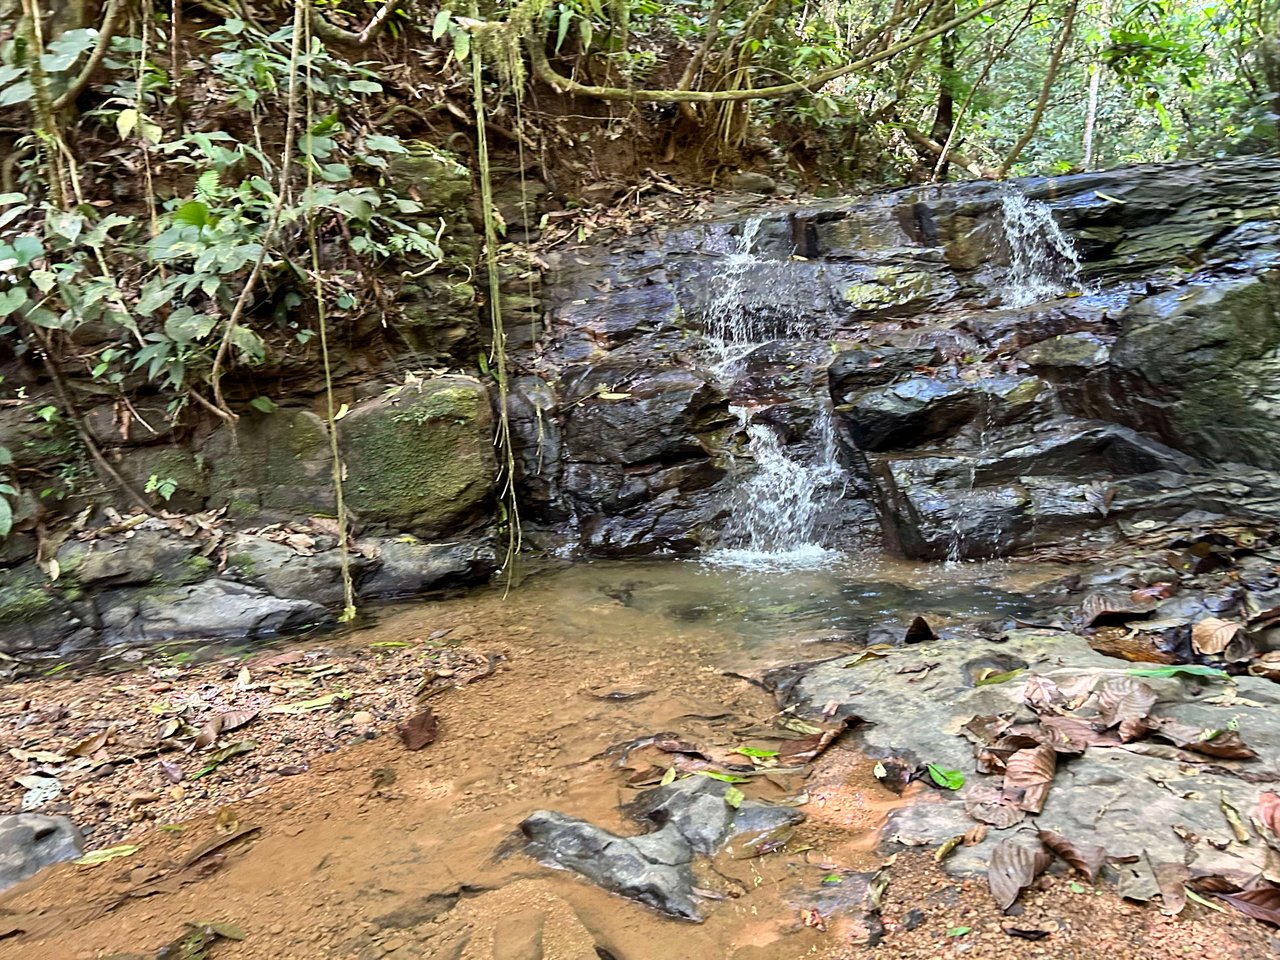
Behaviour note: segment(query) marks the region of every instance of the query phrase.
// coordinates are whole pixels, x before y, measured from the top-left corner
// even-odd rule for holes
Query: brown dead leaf
[[[1148,685],[1128,676],[1109,677],[1097,688],[1096,695],[1098,705],[1104,725],[1109,728],[1115,726],[1124,720],[1137,719],[1146,717],[1158,698],[1155,690]]]
[[[1153,870],[1159,889],[1162,903],[1161,913],[1167,916],[1175,916],[1181,913],[1186,904],[1186,885],[1190,877],[1189,867],[1180,862],[1153,863]]]
[[[115,726],[111,725],[107,728],[90,735],[73,745],[67,752],[69,756],[89,757],[105,746],[115,731]]]
[[[1192,643],[1197,652],[1206,655],[1214,655],[1222,653],[1235,638],[1245,630],[1245,625],[1238,622],[1214,617],[1210,617],[1195,623],[1192,628]]]
[[[1087,627],[1092,626],[1103,620],[1112,621],[1126,621],[1144,616],[1156,608],[1157,600],[1147,597],[1135,598],[1127,594],[1100,592],[1087,596],[1082,604],[1083,625]]]
[[[253,721],[259,715],[257,710],[241,710],[226,712],[212,717],[201,729],[194,742],[194,749],[200,749],[212,745],[222,733],[238,729]]]
[[[1212,895],[1228,903],[1240,912],[1256,920],[1280,927],[1280,888],[1267,882],[1251,889],[1235,893],[1225,893],[1211,892]]]
[[[1117,729],[1121,741],[1127,743],[1139,740],[1158,729],[1159,723],[1148,716],[1124,719],[1119,725]]]
[[[1049,678],[1036,675],[1029,676],[1024,685],[1023,696],[1024,702],[1038,713],[1046,713],[1064,702],[1064,698],[1057,684]]]
[[[1056,770],[1056,753],[1050,745],[1042,744],[1030,749],[1020,750],[1011,755],[1006,766],[1003,794],[1021,809],[1034,814],[1041,812]]]
[[[1032,843],[1018,838],[1008,838],[997,845],[992,853],[988,870],[988,881],[991,893],[1002,910],[1006,910],[1014,904],[1022,890],[1031,884],[1035,879],[1051,862],[1051,855],[1037,837]]]
[[[821,754],[846,728],[841,725],[837,727],[828,727],[820,733],[797,740],[783,741],[779,748],[777,759],[781,765],[789,765],[811,761]]]
[[[1264,827],[1276,839],[1280,839],[1280,795],[1274,792],[1268,791],[1259,795],[1255,816],[1256,821]]]
[[[406,748],[412,751],[420,750],[435,741],[438,735],[438,721],[430,707],[425,707],[397,727],[397,732]]]
[[[1042,741],[1054,748],[1056,752],[1066,754],[1080,754],[1089,746],[1118,743],[1116,736],[1106,731],[1098,731],[1090,721],[1070,716],[1052,716],[1041,718]]]
[[[1106,860],[1106,851],[1101,845],[1085,842],[1075,842],[1053,831],[1041,830],[1038,835],[1041,840],[1046,846],[1085,878],[1089,883],[1093,883]]]
[[[991,785],[973,786],[967,793],[964,800],[966,813],[975,819],[999,829],[1006,829],[1024,820],[1027,813],[1002,795],[998,789]]]
[[[1170,742],[1181,748],[1197,753],[1225,759],[1253,760],[1258,758],[1258,754],[1244,742],[1237,731],[1218,729],[1204,729],[1170,720],[1157,720],[1152,735]]]

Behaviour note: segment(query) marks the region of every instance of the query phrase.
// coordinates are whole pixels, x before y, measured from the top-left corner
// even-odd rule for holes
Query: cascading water
[[[723,546],[704,555],[709,563],[760,569],[820,567],[831,560],[835,553],[822,545],[822,521],[844,491],[844,468],[840,465],[830,409],[820,408],[815,417],[808,454],[801,454],[786,445],[777,428],[751,420],[756,407],[731,407],[739,418],[755,470],[734,495],[733,515],[724,532]],[[728,245],[703,315],[704,333],[711,356],[710,368],[726,386],[731,386],[741,362],[754,350],[773,340],[804,340],[815,336],[814,323],[798,310],[799,297],[787,295],[794,267],[787,260],[763,257],[753,251],[762,227],[761,218],[751,218]]]
[[[839,461],[834,431],[829,411],[821,410],[814,425],[815,452],[808,463],[794,457],[771,425],[750,422],[750,408],[734,407],[748,438],[748,449],[755,463],[755,471],[735,494],[732,517],[724,532],[724,546],[706,555],[706,561],[716,564],[762,569],[822,567],[838,554],[822,544],[823,523],[833,503],[843,495],[846,481],[844,469]]]
[[[1081,267],[1080,259],[1070,239],[1063,233],[1046,204],[1032,200],[1017,192],[1008,192],[1002,198],[1003,222],[1010,255],[1010,270],[1002,297],[1007,306],[1022,307],[1061,296],[1077,286]]]

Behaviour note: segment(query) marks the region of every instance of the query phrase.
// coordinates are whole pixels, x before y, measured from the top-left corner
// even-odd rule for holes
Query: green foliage
[[[165,501],[169,501],[178,490],[178,482],[170,477],[161,478],[155,474],[151,474],[145,484],[144,491],[149,494],[156,493]]]
[[[7,446],[0,445],[0,538],[7,536],[13,528],[16,501],[19,493],[16,483],[10,476],[7,468],[12,467],[14,460],[12,453]]]
[[[441,260],[440,237],[446,224],[422,220],[422,204],[397,192],[386,178],[390,160],[409,151],[394,135],[352,127],[346,117],[365,112],[365,98],[383,90],[371,66],[332,55],[317,38],[301,54],[302,77],[318,108],[318,119],[300,134],[287,175],[265,146],[264,127],[290,81],[291,27],[265,34],[234,18],[200,34],[212,46],[213,86],[229,110],[224,129],[179,133],[156,120],[168,79],[159,63],[145,62],[138,77],[112,84],[113,96],[90,117],[113,126],[118,137],[140,143],[153,162],[190,183],[190,190],[145,213],[111,212],[113,203],[84,201],[66,210],[27,191],[0,194],[0,321],[19,333],[18,353],[34,350],[33,328],[69,334],[90,323],[116,331],[115,341],[98,353],[88,373],[116,390],[138,375],[172,393],[179,410],[188,391],[208,384],[225,338],[229,361],[252,366],[268,358],[270,340],[287,329],[303,344],[312,332],[298,323],[297,309],[309,300],[313,277],[305,268],[304,226],[309,223],[337,238],[326,285],[350,313],[369,308],[367,286],[356,282],[361,273],[396,258],[410,258],[416,267]],[[48,46],[46,71],[68,71],[93,44],[93,31],[73,31]],[[0,67],[0,95],[13,105],[31,97],[25,66]],[[227,323],[249,276],[260,268],[264,291],[252,313],[233,326]],[[140,69],[136,60],[116,64]]]

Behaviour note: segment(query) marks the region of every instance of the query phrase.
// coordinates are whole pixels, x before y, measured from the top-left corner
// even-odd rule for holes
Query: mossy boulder
[[[493,421],[488,392],[477,380],[461,376],[440,378],[396,389],[355,409],[338,424],[341,449],[347,472],[346,497],[363,522],[427,537],[450,535],[479,524],[490,515],[496,470],[493,442]]]
[[[211,468],[209,484],[209,505],[227,507],[230,517],[245,520],[288,518],[335,511],[329,439],[324,421],[312,411],[298,408],[281,408],[269,414],[255,413],[245,416],[234,426],[220,428],[204,447]]]
[[[176,535],[161,526],[159,521],[148,520],[126,535],[89,541],[69,540],[59,548],[57,556],[63,585],[73,584],[100,589],[110,586],[156,584],[185,584],[203,579],[212,573],[214,562],[197,553],[199,541]]]

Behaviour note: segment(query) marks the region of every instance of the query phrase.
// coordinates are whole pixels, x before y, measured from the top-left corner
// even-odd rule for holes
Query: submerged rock
[[[54,817],[31,813],[0,816],[0,892],[33,875],[45,867],[77,858],[84,851],[84,840],[77,828],[66,817]]]
[[[729,785],[706,777],[696,776],[642,793],[627,809],[635,819],[658,827],[654,832],[635,837],[621,837],[581,819],[550,811],[535,811],[520,826],[528,842],[525,852],[548,865],[571,870],[606,889],[677,918],[698,921],[702,919],[695,900],[693,863],[697,855],[712,856],[722,852],[741,859],[761,855],[782,844],[805,815],[797,810],[743,799],[736,807],[725,801]]]

